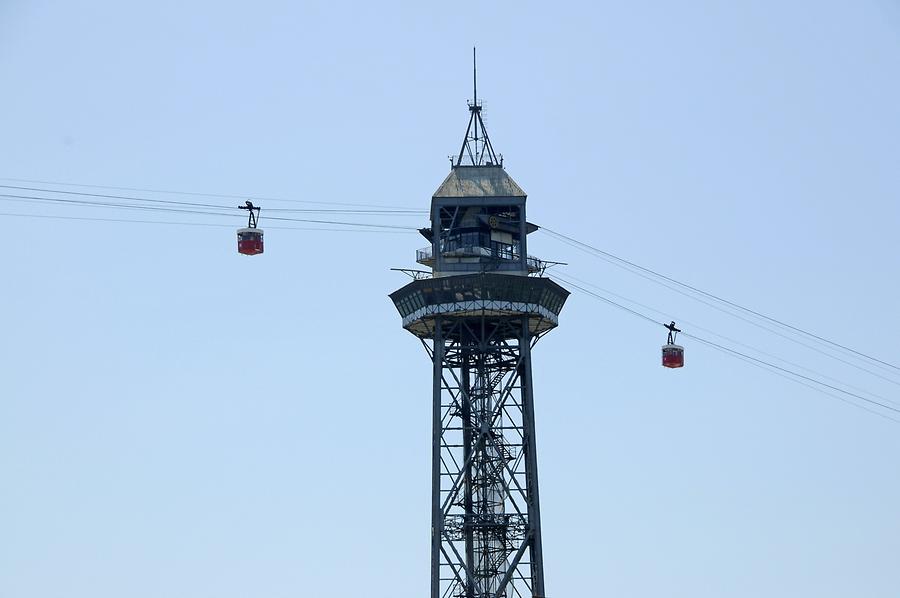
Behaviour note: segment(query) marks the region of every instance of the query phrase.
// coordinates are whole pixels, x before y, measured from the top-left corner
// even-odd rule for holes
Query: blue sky
[[[508,171],[529,195],[529,220],[896,364],[900,130],[900,3],[890,0],[852,2],[502,3],[78,2],[0,2],[0,177],[425,209],[462,140],[471,90],[470,48],[477,43],[486,124]],[[390,267],[411,267],[423,239],[416,234],[281,230],[267,225],[264,203],[265,256],[238,257],[233,232],[244,220],[197,218],[223,228],[12,217],[6,213],[138,219],[133,213],[4,201],[0,217],[7,232],[0,408],[0,596],[7,598],[423,596],[428,586],[430,369],[423,347],[403,329],[387,295],[406,281]],[[549,596],[693,597],[893,597],[900,582],[896,556],[900,550],[900,425],[686,340],[687,367],[674,373],[657,365],[665,331],[577,292],[534,355],[546,579]],[[536,233],[528,243],[533,255],[569,263],[562,272],[896,402],[898,385],[807,350]],[[393,216],[390,223],[419,227],[426,218]]]

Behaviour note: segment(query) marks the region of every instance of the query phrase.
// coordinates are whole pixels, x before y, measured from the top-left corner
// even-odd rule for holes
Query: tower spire
[[[458,155],[453,162],[453,167],[464,166],[473,166],[496,165],[502,166],[502,155],[498,157],[493,148],[485,127],[481,114],[482,106],[477,97],[477,69],[476,48],[473,46],[473,99],[469,104],[470,118],[462,145]]]
[[[473,102],[477,105],[477,69],[476,48],[477,47],[473,46]]]

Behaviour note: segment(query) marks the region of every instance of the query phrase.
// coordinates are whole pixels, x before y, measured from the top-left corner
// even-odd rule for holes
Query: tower
[[[536,450],[531,350],[539,338],[558,325],[558,316],[569,292],[542,274],[547,263],[527,255],[527,235],[539,228],[526,220],[526,194],[505,171],[486,134],[477,95],[469,105],[470,119],[460,152],[452,162],[451,171],[431,198],[430,227],[419,230],[432,244],[417,252],[417,262],[431,268],[431,272],[416,272],[413,281],[390,295],[402,318],[402,326],[421,340],[433,364],[432,407],[431,598],[545,597]]]

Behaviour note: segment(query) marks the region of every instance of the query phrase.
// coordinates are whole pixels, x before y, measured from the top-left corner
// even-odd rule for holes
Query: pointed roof
[[[450,173],[435,192],[432,198],[493,197],[526,197],[526,193],[521,188],[505,171],[500,165],[487,165],[485,166],[453,166]]]

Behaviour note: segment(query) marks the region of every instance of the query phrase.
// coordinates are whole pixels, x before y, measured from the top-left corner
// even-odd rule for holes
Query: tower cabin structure
[[[526,194],[506,172],[484,128],[477,96],[469,105],[470,121],[458,156],[452,162],[451,171],[431,199],[430,226],[420,231],[431,245],[417,252],[417,261],[431,269],[390,295],[401,316],[403,327],[421,340],[433,364],[432,405],[431,598],[532,598],[545,596],[533,394],[532,349],[539,338],[558,325],[558,317],[569,292],[543,275],[544,262],[527,254],[527,236],[538,228],[526,220]]]

